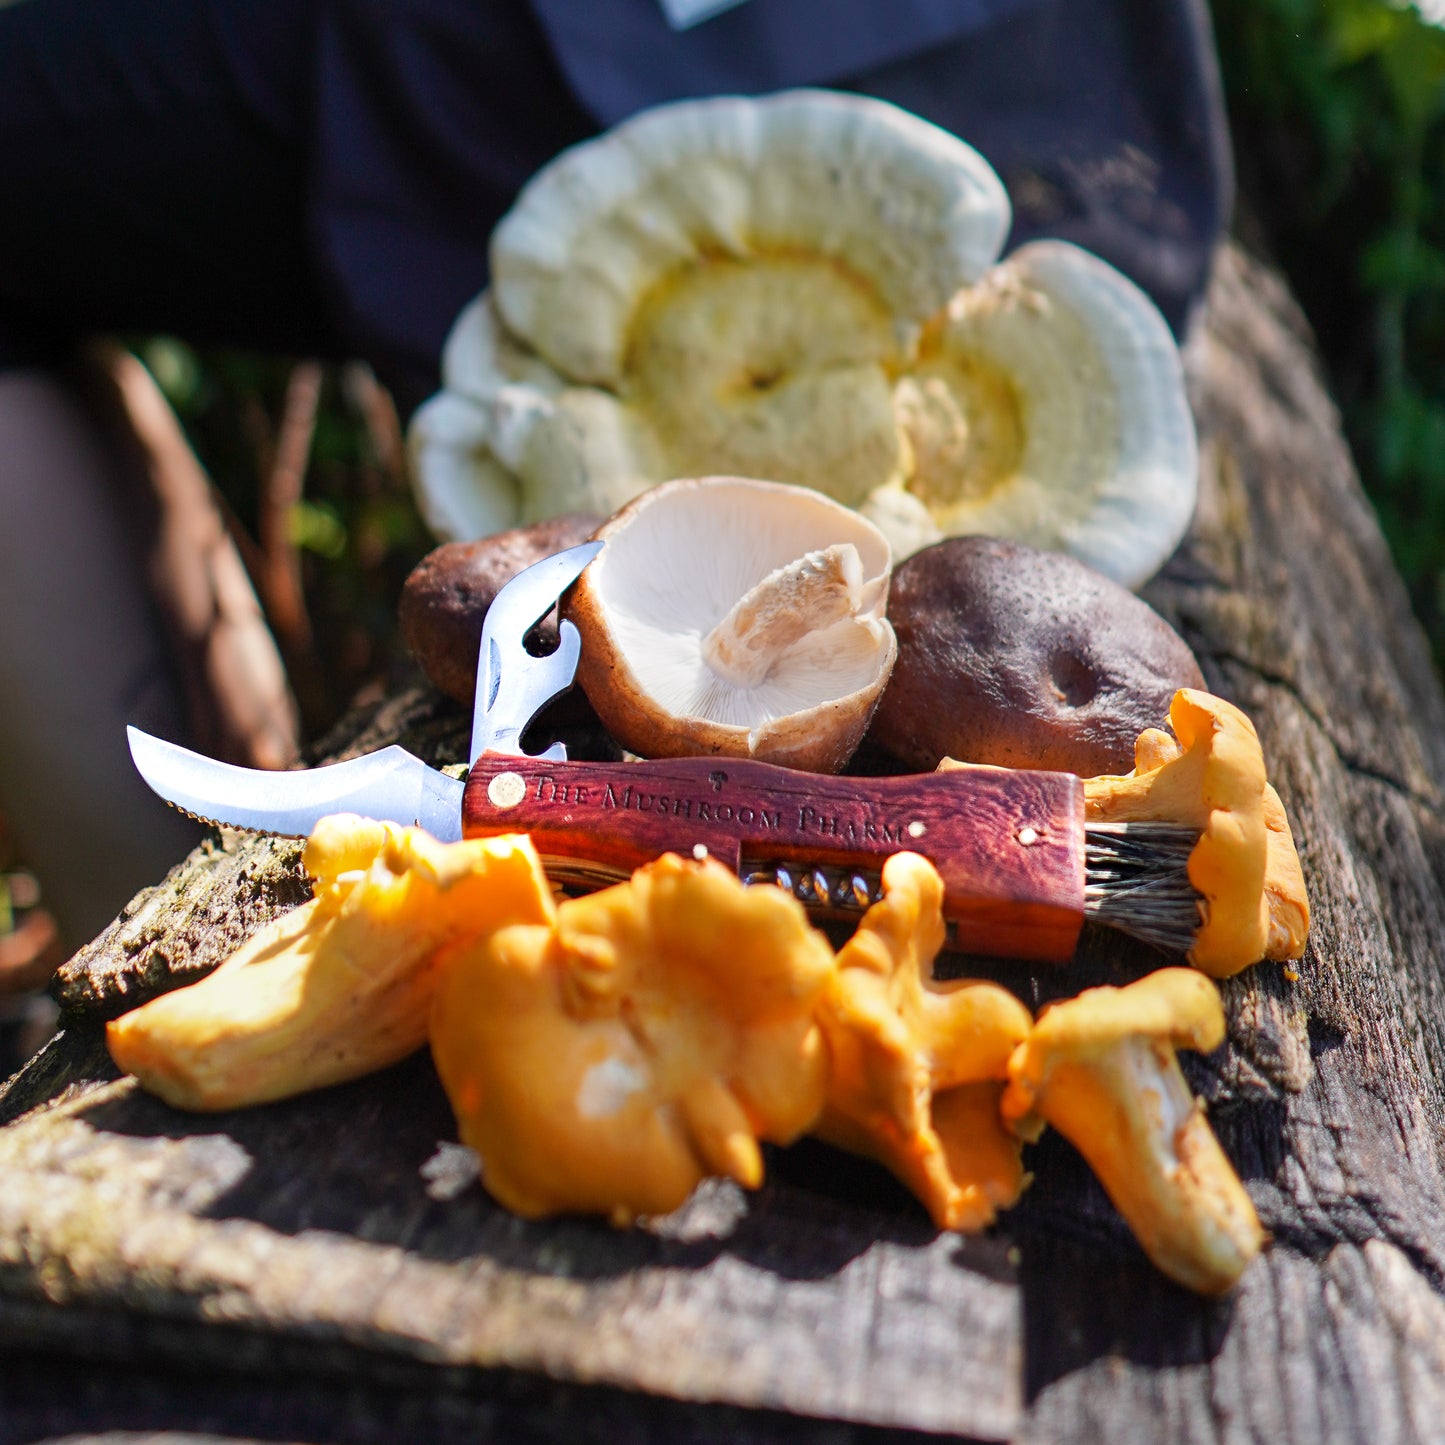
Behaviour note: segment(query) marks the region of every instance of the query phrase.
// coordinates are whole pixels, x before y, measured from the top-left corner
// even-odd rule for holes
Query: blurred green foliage
[[[1445,32],[1411,5],[1380,0],[1212,0],[1245,218],[1288,277],[1320,340],[1330,381],[1366,485],[1438,658],[1445,658]]]

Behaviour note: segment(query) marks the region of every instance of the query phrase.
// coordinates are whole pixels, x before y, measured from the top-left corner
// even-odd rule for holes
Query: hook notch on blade
[[[541,708],[572,686],[582,645],[576,627],[564,618],[559,625],[559,645],[553,652],[539,657],[529,653],[523,643],[528,632],[545,616],[603,547],[602,541],[590,541],[555,554],[519,572],[499,591],[486,614],[480,643],[469,762],[486,752],[522,754],[521,736]],[[566,759],[565,746],[558,742],[539,755],[554,761]]]

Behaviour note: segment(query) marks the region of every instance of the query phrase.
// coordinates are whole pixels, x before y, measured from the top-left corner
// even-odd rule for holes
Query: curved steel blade
[[[537,658],[523,646],[523,638],[600,551],[604,542],[596,541],[572,547],[533,564],[512,578],[499,592],[486,613],[480,645],[469,761],[474,762],[484,751],[522,754],[521,735],[543,706],[571,686],[580,652],[580,638],[575,627],[565,619],[559,626],[560,644],[554,652]],[[566,759],[565,746],[558,742],[539,756],[555,761]]]
[[[288,836],[306,837],[321,818],[337,812],[352,812],[406,826],[419,825],[443,842],[460,840],[463,783],[432,768],[396,744],[358,758],[316,768],[279,772],[252,769],[221,763],[128,726],[127,733],[132,759],[147,784],[168,803],[206,822]]]

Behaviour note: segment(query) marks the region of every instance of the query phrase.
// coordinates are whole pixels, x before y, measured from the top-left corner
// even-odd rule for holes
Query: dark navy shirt
[[[748,0],[681,32],[671,29],[657,0],[531,0],[575,93],[604,126],[661,101],[718,94],[756,93],[807,85],[824,85],[886,67],[984,28],[1033,4],[1038,0],[764,0]]]
[[[1049,234],[1092,248],[1141,283],[1179,330],[1202,291],[1232,191],[1230,160],[1205,0],[749,0],[679,32],[670,28],[657,0],[32,0],[0,8],[0,366],[87,330],[171,331],[195,340],[371,359],[408,406],[435,387],[440,347],[458,310],[487,283],[487,237],[523,183],[559,151],[649,104],[689,96],[826,84],[888,99],[952,131],[983,152],[1009,187],[1016,218],[1009,245]]]

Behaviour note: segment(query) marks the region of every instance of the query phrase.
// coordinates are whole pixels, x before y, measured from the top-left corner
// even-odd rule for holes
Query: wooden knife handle
[[[1083,920],[1085,872],[1082,783],[1071,774],[980,768],[902,777],[864,778],[818,775],[745,760],[694,758],[627,763],[553,762],[513,755],[485,754],[473,765],[463,795],[462,824],[465,837],[528,831],[543,858],[580,860],[595,866],[595,882],[623,876],[666,851],[693,855],[700,847],[738,872],[772,865],[837,867],[875,873],[890,854],[909,849],[930,858],[945,882],[945,915],[955,924],[955,946],[965,952],[1063,962],[1072,956]]]

